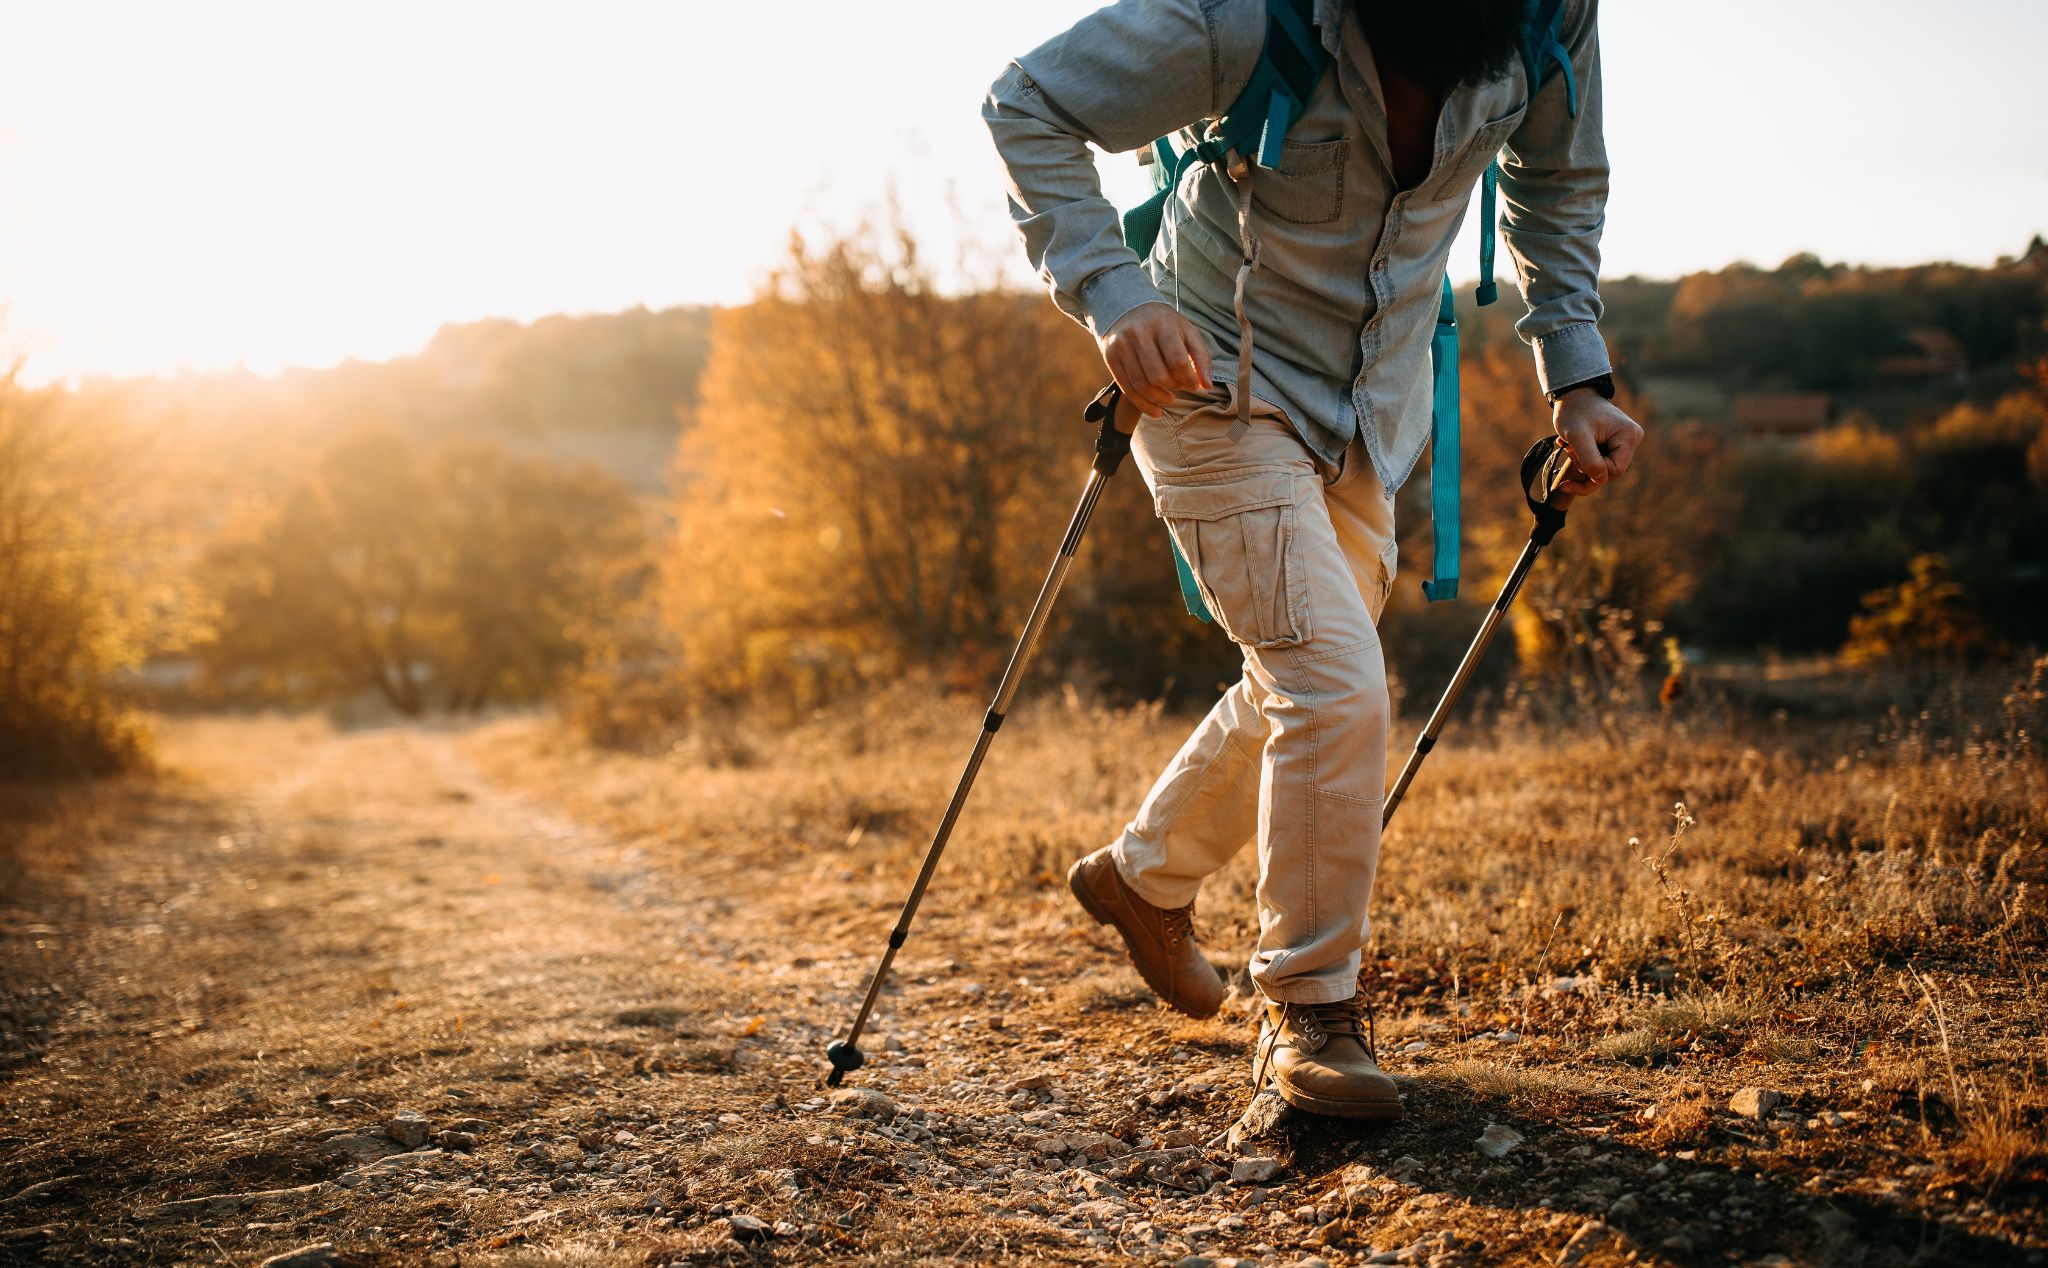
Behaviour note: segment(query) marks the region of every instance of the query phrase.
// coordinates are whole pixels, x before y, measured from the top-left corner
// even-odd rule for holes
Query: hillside
[[[424,443],[453,438],[491,440],[516,450],[599,465],[644,492],[661,491],[676,439],[693,413],[708,349],[711,310],[701,306],[582,316],[553,315],[528,324],[499,320],[444,326],[418,354],[385,362],[350,362],[325,370],[289,370],[275,377],[230,373],[86,383],[63,402],[81,418],[122,424],[162,449],[164,461],[187,469],[192,478],[242,489],[287,483],[336,438],[364,426],[387,428]]]
[[[1673,279],[1622,277],[1602,281],[1603,329],[1628,382],[1651,397],[1665,417],[1729,423],[1742,393],[1827,392],[1834,416],[1863,412],[1894,426],[1965,399],[1986,399],[2012,387],[2014,366],[2048,353],[2048,242],[2036,236],[2022,253],[1986,268],[1940,263],[1903,267],[1850,266],[1802,253],[1769,270],[1745,263]],[[1505,285],[1502,303],[1478,309],[1467,286],[1458,293],[1465,345],[1476,348],[1509,341],[1522,308]]]

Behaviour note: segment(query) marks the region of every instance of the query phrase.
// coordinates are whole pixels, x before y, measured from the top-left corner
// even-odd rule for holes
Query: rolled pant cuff
[[[1123,882],[1142,900],[1154,907],[1169,910],[1194,902],[1202,882],[1198,879],[1168,885],[1165,889],[1151,879],[1142,878],[1137,852],[1141,851],[1155,858],[1160,854],[1157,849],[1138,839],[1127,830],[1111,846],[1111,860]]]
[[[1358,994],[1355,974],[1346,982],[1326,982],[1313,979],[1289,982],[1272,987],[1258,981],[1254,974],[1254,983],[1261,995],[1272,1002],[1311,1005],[1345,1002]]]

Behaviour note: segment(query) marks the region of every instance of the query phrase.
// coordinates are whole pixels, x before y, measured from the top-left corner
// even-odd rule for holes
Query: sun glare
[[[869,7],[800,1],[779,6],[650,5],[10,5],[0,88],[0,347],[28,356],[31,380],[245,365],[258,370],[405,354],[446,321],[744,299],[779,257],[791,226],[853,220],[897,189],[915,218],[1015,253],[975,100],[1004,61],[1090,9],[1094,0],[962,9],[932,0]],[[1861,90],[1885,76],[1820,84],[1799,64],[1809,37],[1822,37],[1841,59],[1861,48],[1879,65],[1904,53],[1877,41],[1884,19],[1849,30],[1757,3],[1704,31],[1656,6],[1612,6],[1603,14],[1609,143],[1618,171],[1607,240],[1609,271],[1667,275],[1747,257],[1768,266],[1798,250],[1891,263],[1945,257],[1983,263],[2023,247],[2048,199],[2048,171],[1970,122],[1973,96],[1940,88],[1967,75],[2019,118],[2048,114],[2048,92],[2023,57],[2041,44],[2041,12],[1994,5],[1921,28],[1912,105]],[[1885,184],[1885,199],[1863,198],[1884,169],[1886,135],[1921,148],[1938,181]],[[1755,144],[1790,116],[1830,143],[1811,152]],[[1116,197],[1138,188],[1126,158],[1105,160]],[[1770,94],[1728,88],[1735,68]],[[1766,27],[1773,39],[1717,46]]]

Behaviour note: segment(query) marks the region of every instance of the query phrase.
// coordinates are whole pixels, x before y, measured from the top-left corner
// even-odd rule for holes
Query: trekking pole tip
[[[854,1045],[845,1041],[835,1041],[828,1046],[826,1055],[833,1068],[826,1080],[827,1087],[839,1087],[846,1073],[862,1068],[865,1063],[864,1054]]]

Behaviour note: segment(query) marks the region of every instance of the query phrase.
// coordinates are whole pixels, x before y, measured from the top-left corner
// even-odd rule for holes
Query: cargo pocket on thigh
[[[1207,607],[1234,640],[1251,647],[1281,647],[1301,644],[1311,637],[1306,581],[1296,544],[1295,472],[1287,469],[1257,468],[1221,474],[1202,480],[1158,484],[1154,505],[1190,566]]]

